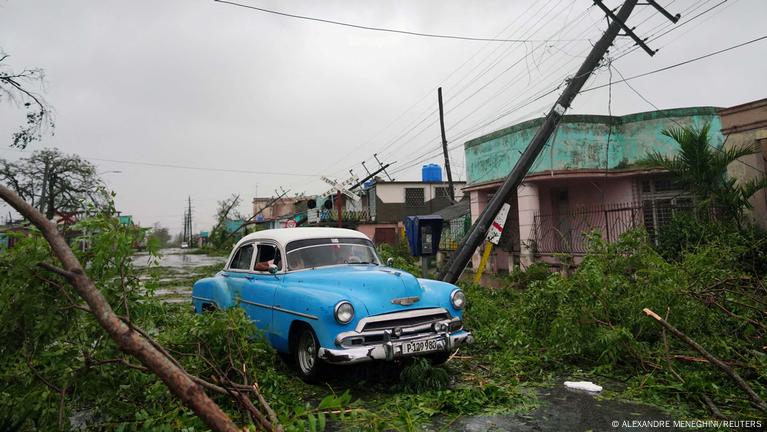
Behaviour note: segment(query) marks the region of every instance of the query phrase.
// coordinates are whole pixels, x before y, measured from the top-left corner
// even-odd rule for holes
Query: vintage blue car
[[[389,360],[410,356],[429,356],[435,363],[444,362],[460,345],[473,342],[472,334],[463,328],[462,312],[466,304],[464,293],[454,285],[434,280],[418,279],[409,273],[383,265],[370,238],[354,230],[331,228],[289,228],[261,231],[247,235],[236,244],[223,270],[194,284],[192,296],[195,312],[200,313],[210,310],[241,306],[276,350],[294,361],[301,376],[308,381],[316,380],[324,363],[348,364],[374,360]]]

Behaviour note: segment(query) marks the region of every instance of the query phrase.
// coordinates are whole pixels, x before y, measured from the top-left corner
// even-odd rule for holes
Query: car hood
[[[295,284],[322,291],[336,293],[342,297],[351,300],[356,300],[364,304],[369,315],[373,315],[423,307],[433,307],[433,304],[424,304],[424,298],[425,290],[414,276],[406,272],[388,267],[371,265],[345,265],[334,266],[289,273],[286,282]],[[414,298],[419,298],[413,305],[393,303],[394,300]],[[400,303],[409,303],[406,299]]]

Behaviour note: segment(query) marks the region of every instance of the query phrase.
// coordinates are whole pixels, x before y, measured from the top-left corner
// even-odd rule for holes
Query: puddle
[[[171,268],[184,268],[208,266],[215,264],[222,264],[226,261],[226,257],[214,256],[210,256],[202,254],[189,254],[186,250],[178,248],[172,248],[170,249],[163,249],[159,251],[160,257],[158,264],[160,267]],[[150,263],[148,253],[139,253],[133,256],[133,265],[137,267],[148,267]]]
[[[649,422],[673,420],[670,416],[658,408],[647,405],[616,400],[604,399],[582,391],[567,389],[560,383],[557,387],[539,391],[540,406],[532,412],[519,414],[476,416],[462,417],[447,425],[444,419],[437,421],[430,430],[438,431],[442,430],[471,432],[488,431],[506,431],[521,432],[544,431],[613,431],[630,431],[634,432],[659,430]],[[663,428],[663,430],[678,430],[673,428]],[[617,426],[612,425],[617,422]]]

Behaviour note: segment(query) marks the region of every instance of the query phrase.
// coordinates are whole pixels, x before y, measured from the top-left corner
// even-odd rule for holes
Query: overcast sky
[[[297,193],[323,193],[327,188],[318,176],[345,178],[350,168],[362,175],[361,161],[374,168],[373,152],[392,166],[396,179],[418,179],[421,163],[439,162],[439,126],[436,111],[436,87],[443,86],[449,140],[456,178],[465,178],[461,143],[471,138],[546,113],[560,91],[534,101],[573,73],[607,24],[591,0],[385,1],[294,1],[240,0],[255,6],[362,25],[450,35],[531,40],[524,43],[485,42],[430,38],[363,30],[277,16],[207,0],[117,1],[2,0],[0,4],[0,45],[13,68],[40,67],[46,71],[47,85],[42,94],[55,109],[56,133],[30,145],[29,150],[53,147],[83,156],[97,165],[109,187],[116,191],[118,208],[146,226],[156,222],[179,232],[187,196],[192,196],[197,231],[211,228],[217,201],[235,192],[244,198],[243,213],[253,196],[271,196],[279,186]],[[621,37],[610,52],[614,60],[613,79],[656,69],[765,35],[766,0],[730,0],[684,25],[685,21],[718,4],[721,0],[662,0],[671,12],[684,14],[676,27],[648,6],[638,6],[630,22],[642,37],[657,36],[648,43],[661,51],[652,58],[639,49],[627,54],[633,43]],[[631,81],[633,87],[658,107],[729,106],[767,97],[767,40],[670,71]],[[613,85],[611,110],[615,115],[654,109],[623,84]],[[579,94],[570,113],[608,113],[607,89]],[[23,120],[23,111],[4,103],[0,108],[0,142],[7,142]],[[109,162],[104,159],[202,168],[198,170]],[[0,144],[0,158],[15,159],[26,155]],[[603,67],[587,86],[608,82],[609,70]],[[235,173],[210,169],[249,171]]]

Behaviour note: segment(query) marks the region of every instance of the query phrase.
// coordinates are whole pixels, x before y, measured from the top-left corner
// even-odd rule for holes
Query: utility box
[[[404,221],[409,246],[413,256],[429,256],[436,255],[439,249],[443,220],[441,216],[435,215],[425,215],[423,216],[407,216]]]

